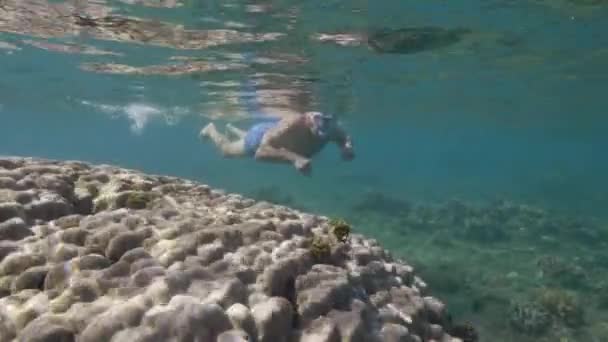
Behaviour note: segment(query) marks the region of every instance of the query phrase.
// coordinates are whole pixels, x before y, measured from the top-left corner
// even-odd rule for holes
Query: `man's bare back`
[[[323,149],[328,142],[334,142],[341,148],[343,160],[352,160],[354,156],[351,138],[335,122],[334,118],[318,112],[307,112],[306,114],[275,121],[270,121],[252,126],[247,132],[232,126],[228,124],[227,129],[236,136],[237,140],[231,141],[224,135],[218,132],[213,122],[201,130],[200,136],[211,139],[214,143],[226,157],[239,157],[254,156],[256,160],[285,163],[290,163],[304,174],[311,174],[311,158]]]

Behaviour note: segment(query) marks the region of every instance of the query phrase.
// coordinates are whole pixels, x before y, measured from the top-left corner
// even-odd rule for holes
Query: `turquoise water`
[[[605,151],[608,146],[608,95],[608,3],[599,0],[596,7],[568,1],[325,1],[134,1],[12,1],[0,7],[0,154],[36,156],[106,163],[199,180],[218,188],[273,200],[322,214],[345,216],[356,228],[385,242],[394,252],[428,270],[448,259],[489,276],[529,268],[547,250],[559,255],[584,257],[585,244],[554,232],[560,248],[541,249],[535,240],[516,239],[496,245],[457,239],[456,248],[418,244],[435,236],[432,230],[407,231],[400,210],[376,210],[366,214],[356,209],[370,192],[386,198],[432,205],[455,198],[483,204],[500,199],[531,205],[564,216],[603,220],[608,202],[608,162]],[[320,110],[337,114],[353,138],[357,157],[352,163],[341,162],[337,149],[331,145],[313,160],[313,177],[302,177],[290,167],[255,163],[251,160],[223,159],[211,145],[198,140],[198,132],[213,116],[245,128],[252,123],[242,113],[237,95],[246,80],[255,80],[263,101],[287,102],[291,110]],[[343,46],[313,39],[319,33],[358,33],[380,28],[424,27],[469,28],[472,34],[449,46],[412,53],[380,53],[363,46]],[[481,314],[470,308],[469,293],[449,291],[440,276],[436,289],[461,316],[472,320],[486,340],[523,341],[508,324],[500,304]],[[174,75],[155,73],[124,74],[91,71],[91,63],[111,63],[141,68],[183,63],[174,56],[193,58],[201,65],[218,69]],[[571,341],[603,341],[608,335],[608,327],[602,324],[606,307],[597,307],[583,333],[563,332]],[[146,24],[98,27],[74,24],[72,13],[95,18],[107,13],[146,20]],[[525,257],[475,264],[491,251],[508,253],[523,247],[538,248],[525,264]],[[45,49],[40,43],[68,44],[93,47],[113,54],[70,53]],[[178,25],[190,30],[232,30],[222,40],[200,34],[188,36]],[[539,287],[525,281],[504,289],[507,297]],[[606,263],[599,253],[592,266],[604,271]],[[486,249],[471,257],[472,247]],[[250,64],[243,56],[247,52],[255,57]],[[290,92],[298,95],[286,101]]]

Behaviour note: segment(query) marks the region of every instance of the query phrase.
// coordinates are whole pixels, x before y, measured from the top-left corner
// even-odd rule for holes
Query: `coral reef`
[[[550,327],[552,323],[551,316],[542,306],[537,303],[531,302],[512,302],[510,309],[509,323],[518,331],[527,334],[536,335],[540,335],[546,332]]]
[[[445,304],[429,294],[428,287],[409,264],[395,259],[375,241],[354,233],[344,220],[334,220],[224,192],[199,183],[171,177],[150,175],[107,165],[95,165],[74,161],[58,161],[28,158],[0,158],[0,341],[222,341],[316,341],[477,341],[476,332],[471,326],[453,327]]]
[[[556,318],[564,322],[567,326],[575,328],[582,326],[584,323],[584,311],[579,301],[573,293],[564,290],[556,289],[543,289],[540,294],[538,301],[548,312]]]
[[[343,219],[331,219],[329,222],[330,227],[330,231],[337,241],[342,242],[346,242],[349,238],[351,232],[351,228],[349,224]]]
[[[372,235],[396,255],[408,255],[408,260],[423,278],[431,284],[435,294],[445,299],[455,313],[463,319],[472,321],[480,332],[491,332],[496,340],[541,341],[570,340],[593,340],[598,323],[608,318],[605,313],[607,304],[605,272],[608,264],[606,254],[608,227],[602,220],[589,217],[576,217],[506,200],[497,200],[474,203],[460,200],[451,200],[441,203],[423,203],[404,200],[376,192],[373,197],[366,194],[355,200],[348,218],[363,234]],[[383,208],[381,203],[373,203],[373,199],[389,198],[388,208]],[[455,329],[452,335],[463,339],[463,330]]]

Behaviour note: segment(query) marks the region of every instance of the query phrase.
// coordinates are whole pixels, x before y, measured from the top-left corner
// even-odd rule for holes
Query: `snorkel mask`
[[[313,131],[319,136],[325,138],[331,133],[335,126],[335,120],[333,116],[329,114],[324,114],[320,112],[308,112],[307,114],[312,123]]]

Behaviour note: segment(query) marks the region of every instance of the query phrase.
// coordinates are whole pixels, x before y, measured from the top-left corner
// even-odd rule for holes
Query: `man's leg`
[[[218,132],[214,124],[210,123],[202,129],[199,135],[202,138],[209,138],[218,148],[225,157],[241,157],[246,155],[245,146],[243,139],[240,139],[235,141],[231,141],[224,135]]]
[[[244,139],[244,138],[246,135],[246,131],[240,129],[236,127],[229,123],[226,126],[227,129],[240,139]]]

